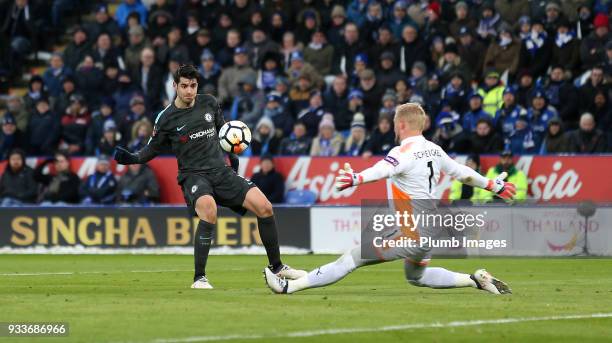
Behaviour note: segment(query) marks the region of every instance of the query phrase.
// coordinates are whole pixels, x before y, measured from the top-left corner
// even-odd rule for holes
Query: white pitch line
[[[448,328],[487,325],[508,324],[525,322],[550,321],[580,319],[607,318],[612,318],[612,313],[596,313],[592,314],[562,315],[557,316],[535,317],[509,318],[482,320],[455,321],[444,323],[437,322],[431,323],[422,323],[375,327],[365,327],[329,329],[306,331],[297,331],[284,333],[268,334],[240,334],[209,336],[199,336],[180,338],[157,339],[150,342],[155,343],[177,343],[217,341],[261,339],[308,337],[327,335],[332,335],[362,333],[372,332],[413,330],[433,328]]]
[[[110,274],[133,273],[148,273],[171,272],[187,272],[192,270],[183,269],[179,270],[142,270],[120,271],[94,271],[72,272],[51,272],[29,273],[0,273],[0,276],[5,276],[9,277],[14,276],[51,276],[56,275],[60,276],[65,275],[70,275],[93,274]]]

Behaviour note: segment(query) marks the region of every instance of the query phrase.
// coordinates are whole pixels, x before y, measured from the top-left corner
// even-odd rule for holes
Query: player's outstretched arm
[[[144,148],[137,152],[133,153],[122,147],[118,146],[115,148],[113,156],[117,163],[125,165],[134,164],[141,164],[145,163],[149,161],[158,155],[158,152],[150,145],[146,145]]]
[[[443,172],[448,174],[465,184],[485,189],[496,194],[501,198],[508,201],[513,200],[517,189],[513,183],[503,181],[507,177],[507,173],[502,173],[493,180],[486,178],[474,170],[453,160],[443,151],[443,156],[441,168]]]
[[[341,191],[348,188],[356,186],[360,184],[372,182],[379,180],[388,178],[394,174],[395,168],[398,164],[396,159],[389,155],[384,159],[378,162],[373,166],[359,173],[354,172],[349,163],[345,163],[344,168],[339,170],[336,179],[335,186],[337,190]]]

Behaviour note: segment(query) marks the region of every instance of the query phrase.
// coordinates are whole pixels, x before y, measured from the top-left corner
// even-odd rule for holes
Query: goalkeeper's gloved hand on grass
[[[338,171],[339,175],[335,178],[335,186],[338,191],[342,191],[343,190],[357,185],[363,183],[363,177],[357,173],[353,171],[349,163],[345,163],[343,168]]]
[[[505,182],[504,179],[508,176],[507,172],[503,172],[493,180],[489,180],[487,187],[485,189],[494,193],[499,197],[507,201],[512,201],[516,193],[516,188],[514,184],[509,182]]]

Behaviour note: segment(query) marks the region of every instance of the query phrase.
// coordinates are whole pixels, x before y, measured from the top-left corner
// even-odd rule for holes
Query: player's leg
[[[416,286],[434,288],[451,288],[472,287],[487,291],[494,294],[500,294],[511,293],[510,288],[502,281],[494,277],[483,269],[477,270],[473,275],[451,271],[440,267],[428,267],[429,258],[420,259],[418,258],[414,259],[409,257],[405,259],[405,276],[409,283]]]
[[[207,261],[212,241],[217,219],[217,206],[214,199],[211,195],[203,195],[196,200],[195,211],[200,220],[194,238],[194,284],[193,288],[212,288],[208,282],[206,275],[206,269]]]
[[[198,216],[200,220],[194,236],[194,281],[191,287],[202,289],[211,289],[212,287],[208,281],[205,269],[217,218],[217,207],[216,202],[212,196],[213,192],[210,180],[205,175],[193,174],[185,176],[181,183],[185,200],[191,215]]]
[[[386,262],[382,260],[366,260],[361,258],[361,247],[356,247],[342,255],[335,261],[322,266],[310,272],[305,276],[295,280],[286,280],[279,277],[270,272],[266,269],[264,272],[268,286],[276,293],[292,293],[306,289],[326,286],[337,282],[356,269],[363,266],[373,264]]]
[[[471,277],[471,275],[451,271],[438,267],[426,267],[430,259],[424,259],[420,260],[411,258],[406,258],[404,263],[405,275],[408,282],[413,285],[422,287],[439,288],[477,287],[476,283]]]
[[[281,260],[278,239],[278,234],[272,205],[263,193],[256,187],[252,187],[247,192],[242,206],[254,213],[257,217],[259,233],[263,244],[265,248],[269,262],[269,269],[276,274],[280,274],[286,278],[295,279],[305,275],[304,271],[292,269],[291,267],[283,264]]]

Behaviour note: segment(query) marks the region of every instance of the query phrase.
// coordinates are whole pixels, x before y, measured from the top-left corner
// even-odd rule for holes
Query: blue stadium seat
[[[311,205],[315,203],[317,198],[316,194],[314,192],[307,190],[291,190],[286,193],[285,198],[285,203],[293,205]]]

